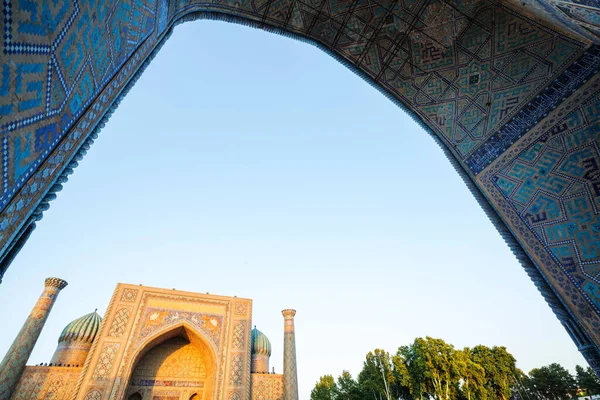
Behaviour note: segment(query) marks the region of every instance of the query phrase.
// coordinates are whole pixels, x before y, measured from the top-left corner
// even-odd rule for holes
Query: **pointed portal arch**
[[[193,398],[197,400],[207,400],[216,398],[214,389],[217,369],[217,362],[214,351],[202,334],[183,324],[176,327],[168,328],[155,335],[139,348],[130,369],[126,392],[128,396],[141,395],[140,400],[174,397],[183,398]]]

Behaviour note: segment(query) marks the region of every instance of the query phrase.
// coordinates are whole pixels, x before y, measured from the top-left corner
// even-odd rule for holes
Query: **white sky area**
[[[117,282],[253,298],[253,323],[272,340],[271,366],[282,373],[283,343],[283,308],[295,308],[300,399],[306,399],[321,374],[340,374],[345,368],[357,375],[367,352],[379,347],[391,352],[421,336],[440,337],[459,348],[481,344],[506,346],[524,371],[556,361],[571,369],[585,362],[546,303],[435,142],[405,112],[364,81],[314,46],[258,30],[220,22],[196,21],[179,27],[116,111],[8,271],[0,288],[1,311],[0,354],[7,350],[41,292],[44,278],[55,275],[70,282],[60,295],[29,362],[49,362],[61,331],[68,322],[97,308],[103,316]]]

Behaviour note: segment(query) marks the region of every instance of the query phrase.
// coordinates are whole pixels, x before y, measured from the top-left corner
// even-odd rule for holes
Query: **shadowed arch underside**
[[[589,0],[584,11],[575,3],[540,0],[532,9],[492,0],[88,0],[71,3],[58,1],[50,11],[44,3],[7,0],[2,25],[4,33],[3,56],[0,67],[0,127],[2,131],[2,179],[0,183],[0,273],[4,272],[95,139],[98,132],[178,23],[199,19],[216,19],[245,24],[312,43],[361,76],[413,118],[439,145],[508,244],[590,364],[600,373],[600,144],[600,56],[593,16],[597,0]]]
[[[162,334],[145,345],[137,355],[129,380],[126,396],[140,395],[142,399],[169,398],[192,398],[200,400],[214,399],[214,384],[217,366],[216,359],[212,348],[199,336],[188,328],[181,326]]]

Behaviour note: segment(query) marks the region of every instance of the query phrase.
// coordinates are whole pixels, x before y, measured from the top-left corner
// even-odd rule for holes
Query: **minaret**
[[[67,286],[67,282],[58,278],[46,278],[44,290],[33,309],[7,353],[2,361],[0,365],[0,400],[9,400],[25,368],[27,360],[28,360],[60,290]]]
[[[287,309],[282,311],[284,318],[284,363],[283,372],[284,400],[298,400],[298,386],[297,373],[296,358],[295,337],[294,318],[296,311],[292,309]]]

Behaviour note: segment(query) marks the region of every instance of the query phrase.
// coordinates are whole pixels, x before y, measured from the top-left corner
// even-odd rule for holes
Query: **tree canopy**
[[[334,391],[336,387],[335,381],[332,375],[321,376],[311,393],[311,400],[333,400],[337,398],[334,395]]]
[[[577,389],[577,384],[575,378],[563,367],[556,363],[531,370],[528,376],[524,377],[523,387],[528,395],[554,400],[567,400],[576,397]]]
[[[585,369],[581,366],[577,365],[576,368],[576,378],[577,384],[580,390],[582,390],[583,394],[587,395],[600,394],[600,381],[593,371],[589,366]]]
[[[412,344],[399,347],[395,354],[391,354],[381,349],[375,349],[367,354],[363,363],[363,367],[355,380],[349,371],[343,371],[336,381],[332,375],[322,376],[311,393],[311,400],[393,400],[565,400],[576,398],[578,394],[600,394],[600,381],[589,367],[576,366],[576,376],[571,375],[568,370],[556,363],[533,369],[527,375],[516,367],[516,360],[505,347],[478,345],[471,348],[458,349],[441,339],[429,337],[415,339]]]

